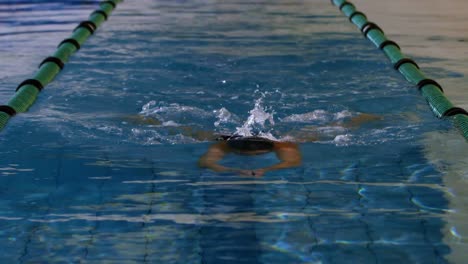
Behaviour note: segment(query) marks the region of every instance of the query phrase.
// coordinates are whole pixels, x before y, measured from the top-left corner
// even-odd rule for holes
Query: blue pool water
[[[298,263],[446,263],[451,250],[444,238],[450,230],[456,238],[456,231],[445,221],[445,216],[453,212],[447,199],[451,192],[443,183],[444,169],[428,159],[422,142],[425,134],[433,132],[446,133],[453,129],[449,123],[434,119],[423,99],[391,66],[382,53],[365,40],[328,1],[275,1],[261,2],[239,1],[152,1],[124,2],[71,60],[53,83],[46,87],[31,110],[12,119],[1,135],[0,192],[1,258],[4,263]],[[57,44],[96,7],[98,1],[12,1],[0,5],[0,53],[3,57],[0,94],[6,102],[17,84],[30,77],[41,60],[53,52]],[[195,136],[208,133],[231,133],[236,132],[263,132],[277,139],[299,141],[304,163],[300,167],[270,172],[261,178],[250,178],[228,173],[220,174],[197,167],[197,160],[212,143]],[[276,163],[274,154],[252,157],[228,156],[224,164],[248,169]],[[383,120],[368,123],[357,129],[336,128],[328,124],[345,121],[362,113],[379,115]],[[304,138],[313,133],[320,133],[319,142],[309,142]],[[442,74],[442,69],[431,69],[433,74]]]

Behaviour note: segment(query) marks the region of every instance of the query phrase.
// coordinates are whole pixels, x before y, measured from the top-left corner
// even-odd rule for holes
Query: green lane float
[[[18,85],[16,92],[6,105],[0,105],[0,131],[4,128],[10,118],[19,113],[26,112],[32,106],[41,90],[48,85],[63,68],[65,64],[69,59],[71,55],[80,49],[83,44],[98,28],[108,17],[116,7],[123,0],[110,0],[108,1],[103,1],[99,3],[99,9],[93,11],[89,16],[88,20],[81,22],[73,31],[71,36],[65,39],[58,45],[57,49],[53,55],[46,58],[39,64],[39,69],[33,77],[24,81]]]
[[[451,120],[468,142],[468,112],[464,109],[454,106],[446,97],[440,84],[424,75],[415,61],[410,58],[404,56],[399,45],[393,41],[386,38],[383,30],[376,24],[367,20],[367,16],[356,9],[355,5],[345,0],[331,0],[332,4],[339,7],[339,10],[348,17],[349,21],[357,26],[366,38],[371,41],[374,45],[384,52],[391,62],[396,70],[400,72],[405,77],[407,81],[415,85],[428,103],[431,109],[438,118],[446,118]]]

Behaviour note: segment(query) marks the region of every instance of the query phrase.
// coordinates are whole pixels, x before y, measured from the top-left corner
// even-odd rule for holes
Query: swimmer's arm
[[[275,170],[296,167],[300,165],[302,160],[300,152],[297,144],[288,142],[280,142],[275,144],[275,152],[280,162],[274,165],[260,169],[254,171],[256,175],[261,176],[264,172]]]
[[[163,123],[161,121],[153,117],[140,115],[125,115],[120,117],[121,121],[134,125],[153,125],[155,126],[160,125]]]
[[[229,151],[227,147],[225,142],[221,142],[211,146],[206,153],[202,156],[200,158],[198,162],[199,167],[203,168],[207,168],[217,172],[231,172],[238,171],[238,169],[234,169],[220,165],[217,163],[221,160],[222,160],[226,153],[230,152]]]
[[[168,131],[169,135],[174,135],[181,134],[188,137],[201,141],[207,141],[207,140],[211,141],[216,139],[217,135],[211,131],[207,131],[199,130],[195,128],[188,126],[167,126],[165,129]],[[128,115],[120,117],[121,121],[134,125],[140,125],[159,126],[163,124],[163,122],[155,118],[155,117],[139,115]]]
[[[340,126],[347,128],[357,128],[363,124],[374,121],[383,120],[383,117],[371,114],[369,114],[363,113],[351,118],[348,122],[346,122]]]

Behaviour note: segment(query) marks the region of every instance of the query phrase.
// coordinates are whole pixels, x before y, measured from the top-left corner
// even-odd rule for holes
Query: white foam
[[[349,134],[344,134],[342,135],[337,135],[333,140],[335,144],[340,145],[348,145],[351,141],[351,135]]]
[[[165,122],[164,123],[163,121],[162,126],[180,126],[180,124],[178,124],[178,123],[171,120]]]
[[[270,113],[266,111],[268,110],[262,106],[262,103],[264,96],[263,94],[260,98],[255,101],[255,105],[253,109],[249,111],[249,116],[241,127],[236,127],[236,134],[244,136],[252,136],[256,132],[265,132],[265,125],[267,122],[271,125],[275,124],[273,116],[274,112]]]
[[[218,128],[221,124],[234,123],[239,120],[238,119],[238,118],[228,110],[226,108],[222,107],[222,108],[218,110],[214,110],[213,112],[216,116],[217,117],[217,121],[214,122],[214,126]]]
[[[305,123],[313,121],[327,121],[329,118],[329,114],[324,110],[315,110],[315,111],[302,114],[294,114],[281,119],[282,122],[305,122]]]
[[[345,110],[334,114],[334,119],[337,120],[341,120],[345,118],[350,117],[353,115],[350,111]]]

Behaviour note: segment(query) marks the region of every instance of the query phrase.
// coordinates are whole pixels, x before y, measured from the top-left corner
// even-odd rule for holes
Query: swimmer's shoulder
[[[281,149],[296,149],[298,148],[298,144],[293,142],[287,141],[274,141],[274,147],[276,150]]]
[[[211,145],[210,149],[215,150],[221,151],[226,153],[231,151],[231,150],[226,141],[219,141]]]

